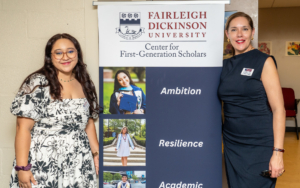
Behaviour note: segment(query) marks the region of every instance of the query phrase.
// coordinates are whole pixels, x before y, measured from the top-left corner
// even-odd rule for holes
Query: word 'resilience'
[[[180,140],[170,141],[166,141],[162,139],[161,139],[159,143],[159,147],[203,147],[203,143],[202,141],[198,142],[200,141],[186,141]]]

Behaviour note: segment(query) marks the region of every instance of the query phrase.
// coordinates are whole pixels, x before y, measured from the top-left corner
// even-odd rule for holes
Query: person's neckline
[[[253,49],[252,49],[246,52],[236,55],[232,56],[234,57],[237,57],[242,55],[245,54],[258,50],[255,48]]]
[[[85,97],[83,98],[64,98],[62,99],[63,101],[68,100],[82,100],[87,99]],[[56,101],[52,98],[51,96],[51,100],[54,101]]]

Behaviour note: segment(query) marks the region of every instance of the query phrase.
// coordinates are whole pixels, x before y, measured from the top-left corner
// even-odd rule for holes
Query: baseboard
[[[286,132],[296,132],[296,128],[294,127],[286,127]],[[298,127],[298,131],[300,132],[300,127]]]

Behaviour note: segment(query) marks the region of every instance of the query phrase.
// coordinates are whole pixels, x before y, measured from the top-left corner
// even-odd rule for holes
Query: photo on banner
[[[146,171],[103,171],[103,188],[124,188],[122,187],[129,188],[146,188]]]
[[[103,122],[103,166],[146,166],[146,119],[104,119]]]
[[[104,67],[103,70],[103,114],[146,114],[146,67]]]

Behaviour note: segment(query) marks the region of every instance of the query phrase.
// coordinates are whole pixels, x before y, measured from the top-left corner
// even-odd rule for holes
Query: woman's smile
[[[66,66],[67,65],[71,64],[71,61],[62,63],[60,63]]]
[[[237,40],[236,43],[238,44],[242,44],[246,41],[244,40]]]

